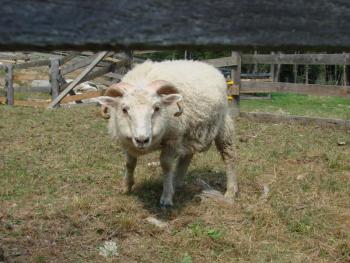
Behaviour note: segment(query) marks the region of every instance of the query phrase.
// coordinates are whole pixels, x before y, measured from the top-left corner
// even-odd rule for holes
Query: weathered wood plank
[[[94,54],[90,56],[74,63],[72,64],[67,65],[63,65],[61,68],[61,73],[63,76],[70,73],[75,71],[81,68],[85,67],[90,64],[96,58],[98,54]]]
[[[106,76],[109,77],[116,78],[114,79],[121,80],[122,79],[124,75],[113,72],[109,72],[111,73],[107,73]]]
[[[81,94],[74,95],[72,96],[68,96],[63,99],[62,99],[61,103],[65,103],[87,99],[94,98],[102,95],[102,92],[98,91],[91,91],[93,92],[88,92]]]
[[[107,51],[103,51],[103,52],[98,53],[97,57],[93,60],[89,66],[81,73],[79,75],[74,81],[72,81],[64,91],[62,91],[60,95],[52,101],[48,107],[51,108],[55,107],[78,83],[84,79],[84,78],[108,53]]]
[[[62,65],[68,62],[76,57],[81,53],[79,52],[74,51],[72,52],[71,52],[67,55],[60,59],[60,65]]]
[[[39,60],[27,62],[18,64],[14,64],[14,68],[19,69],[24,69],[32,67],[48,66],[50,65],[50,61],[49,59],[45,59],[43,60]]]
[[[350,65],[350,61],[347,56],[349,54],[286,54],[279,53],[275,54],[246,54],[242,55],[242,63],[245,64],[261,63],[262,64],[290,64],[319,65]]]
[[[102,76],[110,72],[115,68],[113,67],[115,66],[111,65],[107,67],[103,67],[96,69],[89,73],[83,78],[79,81],[77,85],[84,82],[89,81]],[[60,90],[64,90],[67,86],[68,88],[69,83],[64,83],[66,84],[61,85]]]
[[[6,85],[7,97],[7,104],[9,105],[13,105],[14,101],[14,95],[13,78],[13,66],[12,64],[8,64],[6,68],[5,85]]]
[[[14,82],[21,81],[27,81],[38,80],[42,80],[49,79],[48,74],[44,74],[40,72],[33,71],[29,72],[23,72],[15,71],[13,76],[13,80]]]
[[[61,73],[63,76],[70,73],[87,66],[91,64],[98,55],[98,53],[89,56],[83,59],[72,64],[62,66],[61,71]],[[106,56],[106,58],[109,56],[113,55],[113,52],[109,52]],[[125,63],[124,61],[120,61],[118,65],[120,64],[121,65]],[[109,65],[111,63],[106,63],[106,65]]]
[[[335,0],[286,1],[270,0],[252,0],[248,2],[238,0],[204,1],[199,2],[195,0],[179,1],[163,0],[162,2],[150,0],[138,1],[123,1],[105,0],[102,4],[98,1],[74,0],[46,0],[3,0],[0,12],[0,50],[37,49],[85,49],[103,50],[126,46],[136,49],[163,47],[211,46],[219,48],[226,47],[233,49],[238,49],[255,47],[259,49],[291,49],[350,50],[350,36],[348,32],[350,25],[350,2]]]
[[[297,123],[305,125],[315,125],[325,127],[330,127],[339,128],[343,129],[350,130],[350,120],[333,119],[327,118],[308,117],[304,116],[284,115],[256,112],[240,112],[240,117],[246,118],[255,121],[265,122],[280,123]]]
[[[228,94],[229,96],[233,96],[233,100],[231,105],[232,107],[232,112],[235,117],[239,115],[240,109],[240,98],[241,78],[241,55],[237,52],[232,52],[231,54],[233,61],[235,61],[236,65],[232,67],[231,72],[231,80],[233,81],[233,85],[232,86],[228,88]]]
[[[60,81],[59,83],[60,77],[60,68],[59,70],[60,64],[60,60],[58,59],[52,59],[50,65],[50,76],[51,92],[52,100],[53,100],[58,97],[60,89]]]
[[[239,62],[238,61],[236,56],[232,57],[232,56],[230,57],[225,57],[214,59],[210,59],[202,61],[206,63],[207,63],[213,66],[218,68],[223,67],[237,66]]]
[[[11,61],[20,60],[28,60],[29,58],[29,56],[28,55],[20,54],[8,54],[4,53],[6,54],[0,54],[0,60],[13,60]]]
[[[304,67],[305,67],[304,71],[305,79],[305,84],[309,84],[309,65],[305,65]],[[346,67],[345,64],[344,67]],[[344,87],[346,85],[345,83]]]
[[[321,85],[315,84],[308,84],[310,85],[304,84],[294,83],[272,82],[264,82],[248,81],[246,82],[242,82],[241,88],[240,92],[245,94],[254,93],[264,93],[277,92],[296,93],[307,94],[311,95],[324,96],[345,96],[350,97],[350,86]]]

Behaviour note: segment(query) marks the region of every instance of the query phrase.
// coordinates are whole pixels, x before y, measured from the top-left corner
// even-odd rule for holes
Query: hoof
[[[169,208],[173,206],[173,203],[171,199],[169,199],[161,198],[160,202],[160,206],[163,210],[163,208],[165,209]]]
[[[132,187],[124,187],[119,191],[123,194],[130,194],[132,191]]]
[[[172,205],[166,204],[160,204],[160,208],[165,211],[166,210],[170,210],[168,209],[172,208]]]
[[[239,196],[239,193],[237,192],[227,191],[224,196],[225,196],[225,198],[233,200]]]

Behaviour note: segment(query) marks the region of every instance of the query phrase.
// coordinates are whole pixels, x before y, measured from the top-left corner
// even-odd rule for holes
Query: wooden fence
[[[65,55],[48,59],[41,59],[31,60],[30,55],[8,55],[0,54],[0,60],[11,62],[0,66],[5,69],[5,83],[6,97],[0,97],[0,102],[10,105],[45,107],[49,106],[54,107],[61,103],[65,103],[74,101],[78,101],[99,96],[102,92],[89,92],[85,94],[75,94],[73,88],[83,82],[91,80],[105,75],[111,78],[119,79],[123,76],[117,73],[117,69],[121,67],[129,68],[133,60],[127,53],[101,52],[95,54],[88,52],[68,52]],[[50,92],[53,101],[47,101],[15,100],[14,95],[15,91],[13,83],[19,80],[36,80],[40,74],[35,74],[35,72],[25,73],[19,73],[20,70],[44,66],[49,67],[49,73],[47,77],[50,81],[50,88],[45,92]],[[65,79],[66,75],[83,68],[85,68],[70,84]],[[113,82],[105,81],[104,85],[109,85]],[[30,91],[31,89],[25,88],[20,91]],[[68,62],[74,59],[73,64]],[[69,94],[69,97],[65,97]]]
[[[246,54],[240,55],[236,53],[233,53],[232,57],[226,57],[217,59],[207,60],[207,62],[217,67],[236,67],[238,70],[244,64],[269,64],[274,67],[275,66],[279,67],[283,64],[287,64],[294,65],[294,69],[299,65],[343,65],[343,85],[331,85],[309,84],[308,81],[308,77],[305,78],[305,83],[287,83],[278,81],[279,70],[272,70],[270,81],[253,80],[247,81],[240,78],[240,70],[235,71],[239,76],[233,76],[234,84],[231,89],[231,95],[237,96],[240,94],[265,93],[278,92],[285,92],[306,94],[324,96],[341,96],[350,97],[350,87],[347,80],[346,68],[350,63],[350,54],[287,54]],[[308,76],[308,67],[306,67],[305,74]],[[294,70],[294,74],[296,74],[296,70]]]
[[[279,70],[274,74],[274,78],[272,82],[260,83],[262,82],[243,82],[241,93],[255,93],[278,92],[288,92],[324,96],[343,96],[347,97],[350,96],[350,86],[348,86],[347,73],[347,66],[350,65],[350,54],[346,53],[341,54],[250,54],[246,54],[242,55],[242,64],[262,64],[279,65],[286,64],[293,65],[294,83],[286,83],[278,81]],[[343,81],[342,85],[329,85],[309,84],[308,71],[310,65],[341,65],[343,69]],[[297,77],[297,69],[298,65],[305,65],[305,83],[296,83]]]

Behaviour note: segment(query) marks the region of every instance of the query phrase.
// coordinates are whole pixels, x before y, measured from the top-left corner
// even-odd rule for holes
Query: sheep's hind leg
[[[184,156],[179,157],[176,168],[175,175],[176,188],[182,188],[184,185],[184,178],[187,172],[189,166],[193,157],[193,154],[189,154]]]
[[[228,114],[225,119],[225,123],[222,129],[219,133],[215,141],[216,146],[221,155],[224,162],[226,172],[227,176],[227,189],[224,197],[233,198],[238,196],[239,192],[236,173],[234,165],[236,158],[234,146],[234,130],[233,121]]]
[[[160,202],[161,207],[166,208],[172,206],[173,204],[172,200],[174,192],[174,188],[173,183],[175,174],[174,169],[174,163],[176,159],[176,155],[174,151],[170,149],[163,149],[161,153],[160,159],[160,163],[163,170],[164,175],[163,188],[163,192],[161,197]]]
[[[124,178],[124,184],[123,191],[124,193],[128,193],[131,191],[132,187],[134,184],[134,172],[137,162],[137,158],[127,153],[126,156],[126,166]]]

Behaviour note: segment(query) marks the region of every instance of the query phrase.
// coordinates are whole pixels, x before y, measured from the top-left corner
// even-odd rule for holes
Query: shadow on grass
[[[201,186],[197,183],[198,179],[201,179],[207,183],[213,188],[223,193],[225,192],[226,178],[226,174],[222,172],[218,172],[209,170],[194,169],[188,173],[185,179],[185,187],[176,190],[173,201],[174,203],[173,207],[165,210],[160,207],[159,202],[162,193],[163,185],[162,178],[152,178],[139,183],[133,190],[132,195],[137,196],[140,201],[143,202],[145,208],[155,215],[165,219],[170,219],[179,215],[186,206],[191,204],[195,205],[199,203],[200,199],[198,196],[202,190]]]

